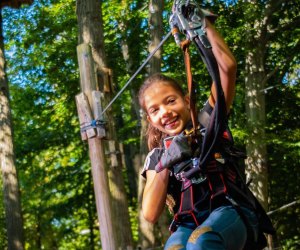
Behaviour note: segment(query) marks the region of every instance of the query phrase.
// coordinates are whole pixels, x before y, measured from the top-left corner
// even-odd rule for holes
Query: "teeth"
[[[172,120],[165,123],[165,125],[168,125],[176,121],[176,118]]]
[[[165,124],[168,125],[170,124],[173,123],[173,121],[169,121]]]

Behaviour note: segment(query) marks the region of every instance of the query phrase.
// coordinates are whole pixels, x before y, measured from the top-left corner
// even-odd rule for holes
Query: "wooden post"
[[[105,165],[104,150],[101,136],[95,136],[89,137],[89,134],[87,133],[89,149],[89,154],[91,162],[96,204],[101,237],[102,249],[107,250],[117,250],[116,245],[113,227],[111,210],[111,199],[109,189],[107,173],[105,169]],[[80,74],[80,81],[81,89],[87,98],[88,102],[91,106],[91,110],[95,118],[95,113],[93,112],[99,113],[99,107],[93,107],[96,105],[94,101],[92,92],[96,90],[96,77],[94,68],[94,64],[90,47],[88,44],[82,44],[77,46],[77,52]],[[85,106],[84,110],[89,110]]]

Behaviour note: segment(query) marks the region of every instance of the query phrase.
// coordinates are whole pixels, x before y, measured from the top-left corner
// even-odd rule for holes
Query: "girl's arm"
[[[148,221],[152,223],[156,223],[164,208],[166,199],[168,182],[169,178],[169,171],[170,170],[166,169],[158,173],[154,170],[149,170],[145,173],[147,178],[146,183],[144,190],[142,202],[142,209],[144,218]]]
[[[236,74],[237,64],[235,59],[229,48],[219,33],[215,29],[211,23],[206,18],[206,28],[207,36],[212,46],[212,51],[217,61],[219,68],[221,84],[224,92],[225,100],[228,113],[232,104],[235,92],[235,88]],[[216,86],[212,85],[211,94],[209,98],[209,102],[212,107],[215,103],[216,92],[215,87]]]

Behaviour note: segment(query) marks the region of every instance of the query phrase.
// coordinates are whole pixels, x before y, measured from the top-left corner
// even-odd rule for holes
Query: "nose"
[[[166,117],[169,115],[170,111],[168,108],[169,107],[163,106],[161,107],[160,108],[160,116],[161,118]]]

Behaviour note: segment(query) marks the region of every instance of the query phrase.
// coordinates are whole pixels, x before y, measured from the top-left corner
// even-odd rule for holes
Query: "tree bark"
[[[163,20],[162,13],[164,6],[164,2],[161,0],[150,0],[149,7],[149,11],[150,15],[149,20],[150,39],[149,52],[151,53],[158,45],[161,41],[163,36]],[[149,74],[150,75],[161,71],[161,62],[162,48],[160,48],[155,54],[150,61]]]
[[[22,217],[21,204],[18,181],[17,173],[15,164],[15,160],[13,144],[12,125],[11,113],[9,99],[9,89],[5,69],[4,43],[3,38],[2,22],[1,7],[0,10],[0,165],[2,173],[3,183],[4,200],[8,243],[8,250],[20,250],[24,248],[23,229],[23,221]]]
[[[245,81],[246,87],[246,104],[247,124],[247,128],[249,132],[249,138],[247,141],[246,148],[248,157],[246,162],[247,164],[246,171],[248,180],[253,180],[250,186],[251,189],[260,202],[267,211],[268,207],[268,176],[267,153],[266,144],[265,127],[266,123],[265,118],[265,98],[264,93],[260,91],[265,88],[262,83],[265,76],[263,66],[260,62],[261,60],[259,51],[253,53],[248,53],[246,70],[247,74]]]
[[[269,194],[269,174],[267,160],[267,147],[265,131],[266,121],[265,100],[265,96],[263,90],[265,87],[265,83],[264,79],[267,77],[264,68],[264,63],[263,58],[265,45],[262,40],[257,41],[252,37],[249,41],[256,41],[251,45],[256,44],[258,45],[250,49],[246,56],[246,75],[245,79],[246,101],[247,128],[249,136],[246,142],[246,151],[248,156],[246,160],[246,172],[247,180],[251,181],[250,188],[265,210],[268,211],[269,201],[268,202]],[[268,235],[268,249],[273,249],[273,240],[271,235]]]
[[[246,161],[246,171],[247,179],[252,181],[250,188],[265,209],[268,210],[268,175],[267,154],[265,130],[266,123],[265,104],[265,95],[261,90],[265,88],[265,84],[264,79],[266,78],[266,74],[264,66],[265,62],[264,60],[266,44],[265,35],[265,27],[264,18],[261,18],[262,21],[258,20],[251,21],[256,24],[256,29],[249,28],[246,41],[247,41],[246,68],[245,82],[246,98],[245,102],[246,106],[247,124],[247,128],[249,135],[246,145],[246,149],[248,157]]]

